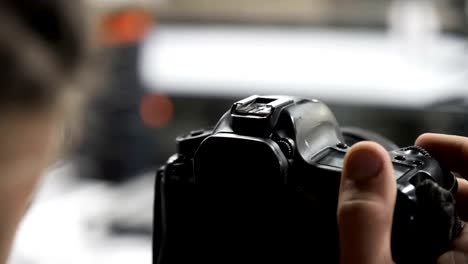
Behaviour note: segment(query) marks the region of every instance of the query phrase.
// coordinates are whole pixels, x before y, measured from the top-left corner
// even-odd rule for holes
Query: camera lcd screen
[[[328,153],[318,161],[319,164],[324,165],[340,168],[340,170],[343,166],[344,160],[344,153],[336,151],[328,151]]]
[[[333,151],[328,151],[328,153],[318,161],[318,164],[325,165],[338,168],[342,168],[344,164],[344,157],[345,153],[332,150]],[[411,170],[412,167],[397,163],[393,163],[394,170],[396,179],[398,179],[406,173]]]

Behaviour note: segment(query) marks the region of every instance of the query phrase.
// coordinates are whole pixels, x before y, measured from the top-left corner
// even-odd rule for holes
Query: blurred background
[[[253,94],[287,94],[319,99],[328,104],[342,126],[356,126],[376,131],[402,146],[411,145],[420,133],[433,132],[468,135],[468,99],[467,0],[169,0],[87,0],[90,11],[98,19],[98,38],[104,49],[107,68],[102,73],[106,81],[103,94],[91,102],[91,113],[83,124],[84,140],[71,157],[51,170],[19,232],[11,263],[151,263],[151,242],[153,179],[156,168],[163,164],[176,150],[175,137],[195,129],[212,127],[233,102]]]

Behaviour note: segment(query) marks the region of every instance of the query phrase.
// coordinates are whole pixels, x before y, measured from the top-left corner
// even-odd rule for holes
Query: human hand
[[[340,264],[360,264],[393,263],[391,251],[391,233],[394,207],[396,198],[396,182],[394,178],[393,166],[387,151],[381,146],[376,143],[368,142],[360,142],[351,147],[345,158],[339,193],[338,212],[338,221],[340,241]]]
[[[351,148],[346,157],[342,177],[338,207],[338,219],[341,251],[340,258],[341,263],[393,263],[390,246],[393,211],[396,198],[396,188],[391,161],[386,151],[376,143],[363,142],[357,144]],[[464,178],[468,177],[468,148],[468,138],[454,136],[431,134],[424,134],[417,139],[416,144],[428,150],[442,165],[460,176],[458,180],[459,187],[456,196],[458,214],[464,221],[468,221],[468,183]],[[443,255],[437,262],[443,264],[455,264],[468,263],[468,259],[465,255],[468,251],[468,230],[466,227],[461,236],[453,244],[454,250]]]
[[[468,181],[466,180],[468,177],[468,138],[459,136],[436,134],[422,134],[416,141],[416,145],[423,147],[425,149],[445,167],[456,174],[458,178],[458,191],[455,197],[457,212],[460,217],[463,221],[468,221]],[[453,244],[453,251],[448,252],[441,257],[438,263],[449,264],[457,264],[468,263],[468,229],[466,225],[461,235]]]

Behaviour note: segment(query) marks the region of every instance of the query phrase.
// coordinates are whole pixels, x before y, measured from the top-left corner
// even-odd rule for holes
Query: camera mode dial
[[[421,147],[417,146],[410,146],[403,149],[401,150],[404,152],[409,155],[421,155],[427,158],[432,158],[428,151],[427,151]]]

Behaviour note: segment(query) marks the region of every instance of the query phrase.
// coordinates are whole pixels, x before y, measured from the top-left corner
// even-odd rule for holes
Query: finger
[[[455,251],[461,252],[465,254],[468,254],[468,226],[466,223],[459,238],[454,241],[453,246]]]
[[[389,156],[385,149],[376,143],[368,142],[362,142],[353,146],[347,154],[345,158],[343,171],[341,180],[338,207],[338,220],[340,240],[340,258],[342,264],[361,263],[393,263],[391,253],[391,233],[393,213],[396,197],[396,183],[393,172],[393,167]]]
[[[457,212],[461,219],[468,222],[468,181],[464,179],[460,178],[458,178],[458,190],[455,196]]]
[[[451,251],[444,254],[438,259],[437,264],[464,264],[468,263],[468,259],[465,253],[456,251]]]
[[[422,135],[418,137],[415,144],[425,149],[444,166],[451,171],[458,172],[462,177],[467,178],[468,176],[468,138],[459,136],[448,135],[440,134],[434,134],[428,133]]]

